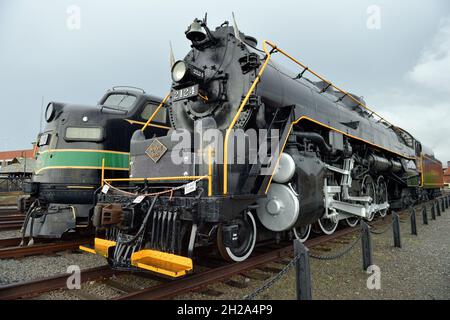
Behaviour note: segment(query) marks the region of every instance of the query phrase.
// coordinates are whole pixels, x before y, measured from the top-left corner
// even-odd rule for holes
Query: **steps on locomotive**
[[[131,264],[139,268],[147,270],[166,275],[172,277],[180,277],[185,275],[190,272],[193,268],[193,264],[192,259],[185,257],[159,251],[153,250],[142,250],[132,254],[131,259]]]
[[[95,238],[94,242],[94,246],[93,248],[89,246],[80,246],[79,249],[86,252],[100,255],[106,258],[108,257],[108,254],[109,248],[116,246],[116,242],[99,238]]]
[[[131,254],[131,265],[138,268],[175,278],[183,276],[187,274],[193,270],[193,263],[192,259],[174,254],[162,252],[156,250],[144,249]],[[113,250],[117,242],[99,238],[95,238],[94,247],[84,246],[79,247],[80,250],[93,254],[98,254],[108,259],[109,252]]]

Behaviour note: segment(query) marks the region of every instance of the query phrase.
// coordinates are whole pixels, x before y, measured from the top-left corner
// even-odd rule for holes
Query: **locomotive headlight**
[[[173,81],[178,83],[187,81],[189,80],[199,82],[203,82],[205,76],[205,72],[197,67],[189,64],[182,60],[179,60],[173,65],[171,73]]]
[[[181,61],[177,61],[174,65],[171,72],[172,74],[172,78],[174,82],[179,82],[183,80],[186,76],[188,72],[188,67],[186,63],[184,61],[180,60]]]
[[[49,103],[46,109],[45,114],[45,120],[48,122],[50,122],[54,117],[56,111],[55,110],[53,103]]]

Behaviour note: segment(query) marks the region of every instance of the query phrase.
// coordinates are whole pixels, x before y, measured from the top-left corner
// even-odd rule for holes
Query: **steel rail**
[[[12,238],[0,239],[0,248],[16,246],[19,246],[22,239],[19,237],[17,238]]]
[[[46,278],[28,281],[16,284],[12,284],[3,286],[0,286],[0,300],[11,300],[34,296],[47,292],[60,289],[66,287],[68,277],[72,274],[60,274]],[[120,273],[106,266],[102,266],[94,268],[81,271],[81,282],[85,282],[104,278],[108,278],[115,274]]]
[[[0,223],[7,222],[15,221],[19,221],[19,222],[24,220],[25,216],[21,215],[17,215],[3,216],[0,215]]]
[[[20,229],[22,227],[22,223],[0,223],[0,231],[4,231],[15,230]]]
[[[35,244],[37,245],[19,247],[19,246],[3,248],[0,248],[0,259],[7,259],[16,258],[33,255],[47,254],[56,252],[61,251],[78,249],[79,246],[89,243],[92,240],[91,239],[79,239],[71,241],[46,244]]]

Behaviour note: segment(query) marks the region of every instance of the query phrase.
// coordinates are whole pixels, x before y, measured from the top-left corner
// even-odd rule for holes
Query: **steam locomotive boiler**
[[[312,229],[329,234],[334,232],[340,221],[354,227],[360,219],[372,220],[376,214],[384,216],[390,207],[407,205],[424,196],[423,187],[431,188],[430,196],[439,190],[439,178],[425,186],[422,145],[404,130],[386,121],[368,108],[362,98],[344,91],[313,72],[272,43],[264,41],[263,50],[257,49],[257,41],[226,22],[212,32],[204,21],[195,19],[185,33],[193,49],[172,67],[172,86],[167,107],[172,128],[166,136],[148,139],[136,131],[131,142],[130,179],[105,179],[106,188],[99,197],[93,220],[98,232],[94,248],[83,249],[105,256],[112,267],[120,269],[141,268],[174,277],[181,276],[192,270],[194,253],[199,247],[213,246],[225,260],[241,262],[251,255],[256,243],[264,240],[296,237],[304,242]],[[285,56],[302,68],[296,73],[286,70],[273,61],[276,54]],[[128,180],[135,188],[135,192],[127,192],[113,185]],[[318,81],[307,79],[307,72],[317,77]]]
[[[36,156],[36,167],[31,181],[25,189],[37,199],[28,212],[23,228],[24,236],[51,238],[59,238],[69,232],[94,232],[90,223],[93,212],[94,193],[100,187],[102,167],[110,177],[128,177],[130,140],[134,131],[148,120],[160,103],[160,99],[147,94],[142,90],[130,87],[115,87],[104,95],[97,106],[86,106],[53,102],[49,103],[45,112],[46,126],[38,138],[39,151]],[[149,138],[155,135],[165,135],[169,128],[167,115],[162,112],[153,121],[146,133]]]

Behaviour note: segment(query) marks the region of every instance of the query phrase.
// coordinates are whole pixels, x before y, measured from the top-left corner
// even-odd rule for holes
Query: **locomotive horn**
[[[205,30],[203,28],[203,24],[201,20],[195,19],[192,24],[187,28],[189,29],[185,32],[187,39],[188,39],[193,42],[200,42],[205,40],[207,35],[206,34]]]

